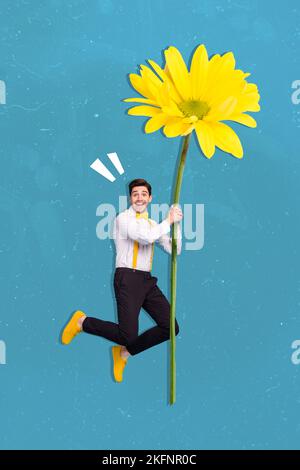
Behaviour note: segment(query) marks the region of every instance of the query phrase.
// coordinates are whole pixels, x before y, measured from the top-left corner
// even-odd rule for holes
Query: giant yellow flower
[[[239,137],[224,121],[233,121],[251,127],[256,127],[256,120],[245,112],[256,112],[260,110],[259,101],[260,97],[256,85],[245,80],[250,74],[235,68],[235,59],[233,53],[229,52],[223,55],[216,54],[209,59],[205,45],[199,45],[194,52],[189,71],[178,49],[172,46],[165,50],[165,67],[161,68],[158,64],[151,60],[148,61],[151,67],[140,65],[140,74],[130,74],[129,78],[133,88],[144,98],[133,98],[125,99],[126,102],[136,102],[141,104],[128,109],[128,114],[138,116],[145,116],[150,118],[145,124],[145,133],[151,133],[163,128],[164,134],[168,137],[186,136],[195,131],[200,146],[205,156],[211,158],[215,152],[216,146],[240,159],[243,155],[243,150]]]
[[[129,109],[128,114],[138,116],[145,116],[149,118],[145,126],[145,133],[154,132],[162,128],[164,133],[167,137],[183,136],[173,196],[173,204],[179,203],[184,168],[190,140],[192,132],[195,131],[200,146],[205,156],[211,158],[215,152],[216,147],[241,159],[243,155],[243,149],[238,136],[224,121],[233,121],[251,127],[256,127],[256,120],[246,112],[256,112],[260,110],[259,101],[260,97],[256,85],[245,81],[249,74],[235,68],[235,59],[233,53],[229,52],[223,55],[216,54],[209,60],[205,45],[199,45],[194,52],[189,71],[179,51],[174,47],[169,47],[165,52],[165,65],[163,69],[155,61],[149,60],[150,67],[141,64],[140,74],[130,74],[129,78],[133,87],[142,97],[125,99],[126,102],[135,102],[140,104]],[[176,392],[175,322],[176,312],[177,246],[177,224],[172,224],[172,239],[170,321],[170,404],[175,404]]]

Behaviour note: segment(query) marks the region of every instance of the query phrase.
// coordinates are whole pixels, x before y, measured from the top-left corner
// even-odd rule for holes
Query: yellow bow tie
[[[136,218],[141,218],[148,219],[148,212],[141,213],[137,212],[136,213]]]

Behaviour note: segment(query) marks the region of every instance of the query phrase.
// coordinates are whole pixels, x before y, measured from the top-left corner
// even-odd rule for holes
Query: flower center
[[[188,117],[195,116],[199,119],[201,120],[206,115],[207,115],[210,109],[207,103],[202,101],[198,101],[192,100],[190,101],[186,101],[179,104],[178,105],[179,109],[183,112],[184,115]]]

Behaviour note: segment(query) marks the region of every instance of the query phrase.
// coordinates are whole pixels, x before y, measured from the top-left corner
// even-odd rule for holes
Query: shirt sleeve
[[[149,220],[142,218],[138,219],[127,215],[128,216],[122,217],[117,217],[117,221],[118,233],[119,237],[124,238],[124,239],[129,238],[136,241],[142,245],[146,245],[151,244],[158,240],[161,237],[171,231],[169,221],[165,220],[159,224],[155,223],[149,223]]]
[[[170,236],[165,234],[158,239],[158,243],[162,246],[165,251],[170,254],[172,253],[172,240]],[[181,252],[182,248],[182,240],[181,223],[177,224],[177,252],[178,256]]]

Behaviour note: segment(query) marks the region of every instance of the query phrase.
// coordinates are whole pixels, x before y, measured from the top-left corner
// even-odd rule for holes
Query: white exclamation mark
[[[113,175],[99,159],[97,159],[90,165],[90,169],[91,168],[111,182],[114,182],[116,178]],[[106,154],[120,175],[124,174],[124,169],[118,156],[116,152]]]

